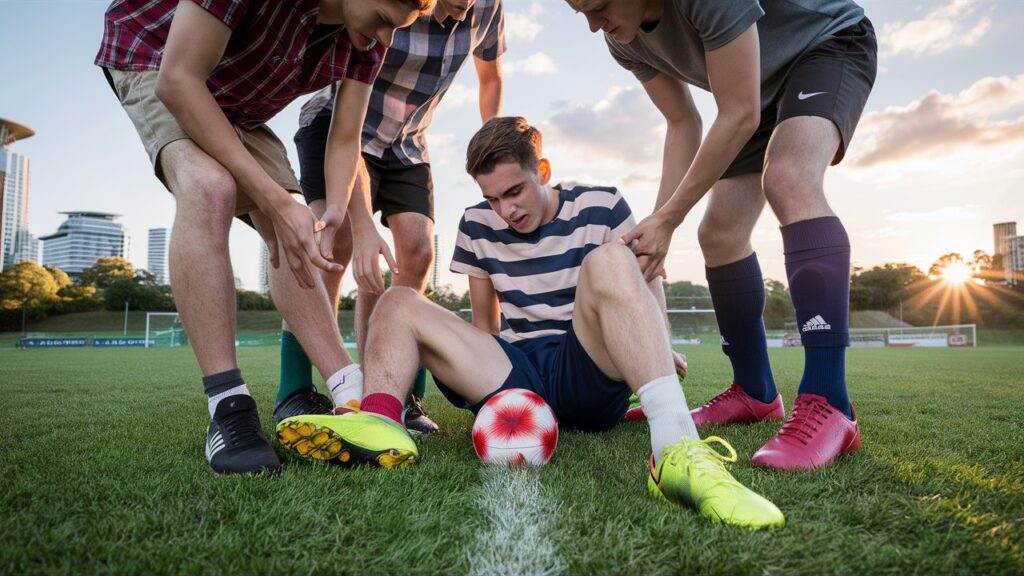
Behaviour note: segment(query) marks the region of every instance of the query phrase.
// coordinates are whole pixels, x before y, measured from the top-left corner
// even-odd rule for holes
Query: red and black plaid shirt
[[[366,52],[356,51],[343,27],[316,25],[320,0],[192,0],[230,28],[232,34],[221,61],[209,76],[206,84],[229,120],[244,129],[254,129],[267,121],[301,95],[316,91],[336,80],[351,79],[368,84],[373,83],[382,62],[385,48],[379,45]],[[104,38],[95,62],[99,66],[112,69],[136,71],[159,69],[170,26],[178,0],[114,0],[105,15]]]

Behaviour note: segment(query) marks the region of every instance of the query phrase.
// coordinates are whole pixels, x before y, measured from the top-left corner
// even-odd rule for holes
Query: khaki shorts
[[[167,187],[158,158],[164,147],[172,142],[190,138],[171,113],[155,95],[157,71],[125,71],[106,69],[115,92],[141,138],[157,177]],[[298,193],[301,189],[288,161],[285,147],[273,132],[265,125],[252,130],[245,130],[235,127],[240,140],[257,162],[277,184],[290,193]],[[244,215],[257,209],[255,202],[239,188],[236,201],[235,216]]]

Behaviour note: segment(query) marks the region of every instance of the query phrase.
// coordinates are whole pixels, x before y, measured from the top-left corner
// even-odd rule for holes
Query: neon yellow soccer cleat
[[[402,426],[386,417],[367,412],[352,411],[339,415],[304,415],[288,418],[280,422],[277,427],[278,438],[282,446],[306,458],[350,464],[366,463],[386,468],[403,467],[414,463],[419,456],[415,442]]]
[[[668,445],[662,450],[663,458],[660,464],[655,466],[652,454],[649,464],[648,492],[654,497],[693,507],[713,522],[720,522],[755,529],[783,526],[785,521],[783,514],[774,504],[739,483],[728,471],[723,462],[736,462],[736,452],[727,442],[718,437],[713,436],[703,440],[699,440],[683,437],[680,443]],[[724,456],[710,446],[714,443],[719,443],[729,451],[729,456]]]

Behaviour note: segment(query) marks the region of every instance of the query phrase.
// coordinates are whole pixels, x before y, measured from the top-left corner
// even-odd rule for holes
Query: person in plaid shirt
[[[362,157],[368,173],[358,173],[356,188],[371,190],[373,212],[381,211],[381,223],[391,229],[397,253],[397,266],[388,249],[369,242],[356,242],[353,259],[353,235],[375,234],[370,209],[353,210],[334,243],[334,262],[351,263],[359,286],[356,317],[357,340],[362,351],[370,315],[384,286],[377,259],[382,252],[392,268],[394,284],[424,292],[433,258],[433,209],[432,182],[426,132],[436,107],[471,54],[479,80],[479,109],[482,123],[500,114],[502,96],[501,57],[505,50],[503,0],[439,0],[432,16],[422,16],[410,27],[397,32],[374,84],[362,133]],[[324,174],[334,160],[325,157],[337,85],[321,90],[303,106],[295,141],[299,153],[302,191],[313,212],[319,215],[330,201]],[[286,328],[282,337],[281,381],[275,413],[312,413],[316,407],[309,391],[313,390],[309,361],[302,348]],[[430,433],[438,428],[423,412],[418,400],[424,395],[425,371],[419,370],[404,422],[411,429]],[[337,306],[342,274],[326,271],[325,280],[332,302]],[[345,397],[335,394],[334,403],[340,406]]]
[[[233,216],[244,219],[262,235],[269,249],[274,300],[327,380],[336,380],[351,360],[330,317],[330,306],[317,268],[340,272],[342,267],[325,256],[315,237],[314,220],[308,209],[288,195],[300,190],[281,143],[264,123],[296,98],[341,80],[329,144],[328,205],[321,220],[326,237],[332,238],[348,206],[358,158],[359,135],[372,83],[396,28],[410,25],[417,17],[433,8],[431,0],[116,0],[106,11],[103,41],[96,60],[142,139],[157,176],[175,196],[176,212],[170,248],[170,268],[174,298],[201,370],[211,418],[206,441],[206,460],[216,473],[241,473],[276,470],[281,464],[263,434],[255,404],[238,369],[235,351],[235,293],[227,240]],[[291,274],[278,266],[282,251]]]

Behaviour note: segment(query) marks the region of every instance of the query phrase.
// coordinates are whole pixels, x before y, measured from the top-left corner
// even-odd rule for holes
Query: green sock
[[[423,398],[425,394],[426,384],[426,369],[420,367],[417,372],[412,390],[412,394],[417,397]]]
[[[280,354],[281,362],[279,390],[275,402],[275,406],[292,394],[300,390],[314,387],[311,372],[311,363],[297,339],[290,331],[284,330],[281,336],[281,347]]]

